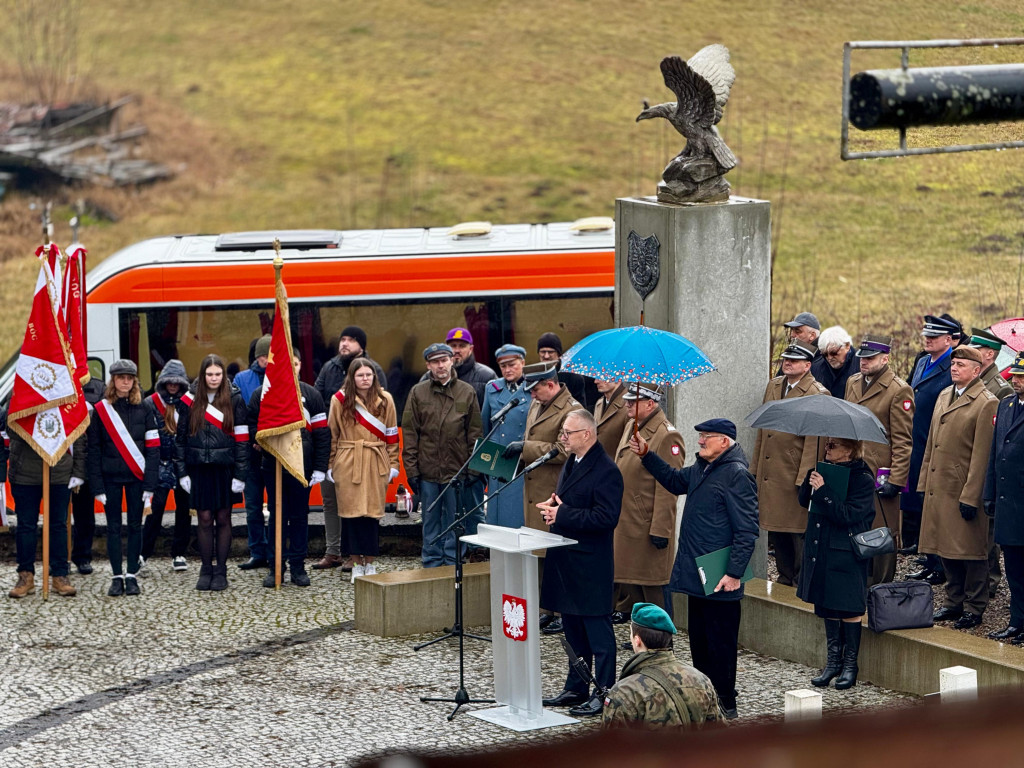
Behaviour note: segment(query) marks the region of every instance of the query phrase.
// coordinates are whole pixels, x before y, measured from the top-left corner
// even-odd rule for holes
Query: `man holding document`
[[[699,453],[693,465],[675,470],[650,450],[646,440],[638,435],[630,439],[630,448],[639,456],[645,469],[671,493],[686,496],[677,552],[669,589],[688,595],[688,629],[694,666],[711,679],[727,718],[737,717],[735,687],[740,606],[747,567],[759,535],[757,489],[745,455],[736,441],[736,426],[727,419],[712,419],[697,425]],[[729,547],[722,574],[715,572],[709,563],[717,558],[703,557]],[[698,565],[697,558],[702,558],[703,570]],[[709,591],[704,584],[714,585]]]

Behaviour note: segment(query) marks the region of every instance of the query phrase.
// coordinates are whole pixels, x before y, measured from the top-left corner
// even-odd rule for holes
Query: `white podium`
[[[519,732],[575,723],[576,719],[542,708],[539,614],[538,558],[531,553],[535,550],[571,545],[578,542],[558,535],[524,527],[517,529],[481,524],[476,535],[462,537],[462,541],[490,549],[491,617],[495,699],[504,706],[468,712],[472,716]]]

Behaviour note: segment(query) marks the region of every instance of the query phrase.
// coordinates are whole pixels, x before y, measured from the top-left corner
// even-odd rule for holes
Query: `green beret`
[[[631,621],[639,626],[662,631],[675,635],[677,631],[668,613],[663,609],[651,603],[635,603],[631,615]]]

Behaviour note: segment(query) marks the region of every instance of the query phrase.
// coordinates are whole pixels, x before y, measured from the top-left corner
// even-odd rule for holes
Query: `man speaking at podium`
[[[619,517],[624,484],[620,471],[598,442],[595,418],[585,410],[573,410],[564,420],[560,438],[568,453],[555,491],[548,500],[536,505],[551,532],[576,540],[576,545],[548,549],[540,600],[542,608],[561,613],[566,640],[589,669],[593,663],[595,683],[604,690],[614,685],[616,672],[616,643],[611,621],[614,575],[613,536]],[[553,698],[544,700],[544,706],[571,706],[569,714],[575,716],[599,716],[603,708],[603,694],[589,691],[589,683],[571,667],[563,691]]]

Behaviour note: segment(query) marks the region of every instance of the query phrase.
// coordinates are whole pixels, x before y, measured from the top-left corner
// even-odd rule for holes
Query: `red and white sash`
[[[394,444],[398,442],[398,427],[388,427],[379,419],[370,413],[361,403],[357,402],[355,406],[355,418],[357,422],[371,433],[387,444]],[[344,403],[345,397],[343,391],[338,391],[334,396],[339,402]]]
[[[145,462],[144,457],[132,438],[119,414],[105,398],[95,404],[95,410],[122,458],[135,476],[140,480],[144,479]],[[158,446],[159,438],[156,430],[147,430],[145,438],[148,446],[152,436]]]
[[[207,423],[223,431],[224,414],[209,402],[204,413],[204,417]],[[240,442],[248,440],[249,433],[247,425],[235,425],[233,431],[235,440]],[[186,406],[191,407],[195,397],[189,392],[182,396],[181,400]]]
[[[154,392],[150,397],[161,417],[161,422],[166,415],[167,405],[158,392]],[[176,425],[178,418],[177,409],[172,409],[172,419]]]

